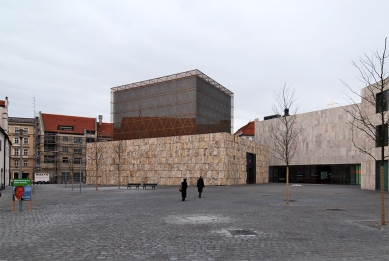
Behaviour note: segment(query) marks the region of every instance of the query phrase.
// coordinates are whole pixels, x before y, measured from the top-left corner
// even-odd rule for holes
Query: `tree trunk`
[[[121,175],[120,171],[120,167],[119,166],[118,172],[119,182],[118,180],[119,185],[119,189],[120,189],[121,181],[121,177],[120,173]]]
[[[74,174],[73,171],[71,176],[72,184],[72,190],[73,192],[74,184]]]
[[[98,180],[97,170],[96,173],[96,180],[95,178],[96,191],[98,190],[98,185],[97,178]]]
[[[380,181],[381,199],[381,225],[385,225],[385,200],[384,183],[384,163],[385,162],[381,161],[380,166]]]
[[[289,167],[287,164],[286,169],[286,205],[289,205]]]

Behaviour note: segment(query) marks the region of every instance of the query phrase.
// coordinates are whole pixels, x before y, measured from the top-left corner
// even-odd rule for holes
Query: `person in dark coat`
[[[182,201],[185,201],[186,195],[186,191],[188,186],[186,181],[186,177],[181,184],[181,188],[182,188],[181,192],[182,196]]]
[[[204,182],[202,177],[200,176],[198,180],[197,181],[197,186],[199,194],[199,198],[201,198],[201,194],[203,190],[204,186]]]

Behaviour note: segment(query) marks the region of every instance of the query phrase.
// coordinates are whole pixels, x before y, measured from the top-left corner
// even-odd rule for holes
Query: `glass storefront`
[[[335,164],[333,165],[299,165],[289,166],[289,183],[294,183],[326,184],[358,185],[360,185],[361,180],[360,177],[360,164]],[[286,166],[270,166],[269,169],[269,182],[280,183],[286,183]]]

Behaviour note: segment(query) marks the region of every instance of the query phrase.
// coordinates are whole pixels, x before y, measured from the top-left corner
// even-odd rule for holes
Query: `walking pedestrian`
[[[185,201],[186,195],[186,191],[188,186],[186,181],[186,177],[181,184],[180,188],[181,188],[182,201]]]
[[[199,194],[199,198],[201,198],[201,194],[203,190],[204,186],[204,182],[202,176],[200,176],[197,181],[197,186]]]

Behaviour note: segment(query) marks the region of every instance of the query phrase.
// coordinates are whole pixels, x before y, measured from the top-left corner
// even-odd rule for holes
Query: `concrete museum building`
[[[87,183],[92,184],[100,184],[157,183],[161,185],[177,185],[186,177],[190,185],[194,185],[200,174],[204,177],[207,185],[227,185],[253,183],[268,183],[268,147],[231,135],[233,128],[233,93],[197,69],[185,72],[111,88],[111,121],[113,125],[113,141],[97,144],[88,144]]]
[[[351,139],[353,137],[356,143],[362,144],[371,149],[371,153],[379,160],[380,147],[376,144],[374,140],[367,139],[363,132],[356,129],[352,130],[348,124],[354,118],[346,111],[352,111],[354,106],[360,106],[365,114],[373,117],[377,116],[378,109],[362,99],[361,104],[356,104],[299,114],[297,116],[297,126],[302,129],[299,139],[297,150],[295,155],[292,160],[290,168],[289,181],[297,183],[336,184],[341,184],[360,185],[362,189],[368,189],[372,190],[380,188],[379,169],[379,165],[372,157],[361,153],[354,147]],[[255,141],[261,144],[269,144],[271,141],[270,132],[270,126],[278,120],[277,117],[265,117],[265,120],[255,120]],[[280,182],[284,183],[286,174],[285,163],[271,156],[269,157],[269,182]],[[385,161],[385,179],[384,183],[385,190],[388,190],[388,165]],[[361,90],[362,97],[367,97],[367,86]],[[375,93],[377,99],[381,94],[389,98],[387,89],[384,93]],[[378,121],[376,121],[376,129],[380,128]],[[386,146],[389,137],[386,134]]]

